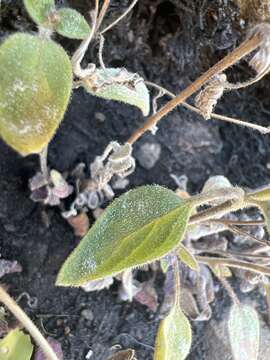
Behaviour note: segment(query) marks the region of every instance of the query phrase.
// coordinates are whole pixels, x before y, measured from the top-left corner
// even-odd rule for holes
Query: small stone
[[[129,179],[125,178],[118,177],[115,181],[113,181],[112,185],[113,189],[118,190],[123,190],[128,186],[130,182]]]
[[[107,119],[106,118],[104,114],[100,112],[96,112],[95,115],[95,117],[98,121],[103,122]]]
[[[83,318],[89,321],[92,321],[94,319],[94,315],[92,311],[89,309],[84,309],[83,311],[82,309],[81,315]]]
[[[156,143],[149,143],[147,142],[142,145],[137,152],[136,157],[140,165],[146,169],[149,170],[153,168],[159,159],[161,154],[161,148],[160,144]]]

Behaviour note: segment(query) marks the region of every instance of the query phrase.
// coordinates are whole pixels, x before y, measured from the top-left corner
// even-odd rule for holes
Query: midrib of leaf
[[[125,267],[126,257],[119,262],[117,258],[119,253],[121,253],[121,250],[125,249],[127,244],[131,240],[134,235],[138,237],[139,239],[137,240],[140,245],[136,247],[134,246],[133,250],[129,253],[127,259],[130,259],[131,254],[143,247],[147,241],[149,237],[153,232],[158,225],[168,217],[173,217],[175,213],[176,213],[182,208],[189,208],[190,206],[185,205],[181,204],[170,212],[147,223],[139,230],[135,230],[131,233],[124,237],[120,239],[121,245],[112,250],[109,261],[104,263],[100,268],[98,272],[100,274],[96,277],[94,276],[90,278],[94,280],[106,275],[108,275],[106,269],[110,266],[115,268],[114,275],[115,274],[121,271]],[[140,233],[142,233],[148,228],[146,227],[150,227],[150,233],[148,233],[145,239],[141,243],[140,241]],[[172,224],[172,228],[168,237],[169,237],[177,224],[177,219],[175,219]],[[151,262],[156,260],[160,257],[152,260],[152,256],[151,255]],[[117,261],[117,265],[116,269],[114,265]],[[138,264],[139,266],[143,264]],[[133,265],[135,267],[138,265]],[[105,274],[104,272],[105,269]]]

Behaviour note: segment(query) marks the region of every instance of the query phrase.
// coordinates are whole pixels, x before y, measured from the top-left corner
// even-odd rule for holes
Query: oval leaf
[[[177,255],[181,261],[191,269],[197,272],[201,271],[200,270],[199,264],[193,254],[189,252],[189,250],[182,244],[181,244],[177,252]]]
[[[80,13],[75,10],[68,8],[63,8],[57,11],[57,16],[59,19],[55,27],[55,31],[62,35],[68,38],[75,39],[85,39],[90,33],[91,29],[84,17]]]
[[[158,331],[156,340],[155,349],[154,360],[184,360],[187,356],[190,350],[192,339],[192,333],[190,324],[188,320],[184,314],[181,310],[179,306],[174,305],[167,317],[161,321]]]
[[[24,332],[17,329],[14,330],[10,331],[8,335],[4,339],[0,340],[0,360],[30,360],[33,350],[33,346],[30,339],[29,335],[24,334]]]
[[[55,1],[53,0],[24,0],[24,5],[28,13],[34,22],[35,22],[39,25],[45,24],[47,21],[48,17],[51,12],[55,10]]]
[[[119,273],[127,269],[153,262],[167,254],[179,244],[185,233],[192,207],[190,202],[183,201],[172,191],[160,186],[143,186],[125,193],[117,199],[107,208],[75,250],[64,264],[58,276],[57,285],[68,286],[80,286],[88,281],[102,278]]]
[[[248,199],[258,201],[269,201],[270,199],[270,189],[269,185],[261,189],[260,189],[248,194],[247,197]]]
[[[258,316],[256,311],[251,307],[243,304],[237,305],[233,305],[231,310],[228,324],[230,341],[232,349],[234,360],[256,360],[258,356],[259,349],[260,327]]]
[[[131,105],[138,107],[142,112],[144,116],[148,115],[150,111],[150,99],[149,92],[143,80],[137,81],[133,79],[137,76],[122,69],[116,68],[106,68],[106,70],[100,69],[96,69],[97,84],[90,87],[87,81],[82,83],[86,90],[95,96],[105,99],[119,101]]]
[[[26,34],[15,34],[6,40],[0,47],[0,134],[5,141],[16,150],[23,155],[27,155],[33,153],[39,153],[49,142],[54,134],[60,123],[67,107],[71,92],[72,84],[72,70],[70,61],[64,50],[53,41]]]

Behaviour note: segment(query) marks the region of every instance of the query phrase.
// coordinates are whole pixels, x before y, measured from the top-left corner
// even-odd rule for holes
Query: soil
[[[3,258],[17,261],[23,266],[23,273],[6,276],[3,280],[15,298],[24,292],[38,299],[37,308],[30,307],[25,296],[19,303],[43,331],[61,342],[65,359],[74,360],[84,359],[89,350],[93,351],[92,360],[105,360],[109,350],[115,344],[136,349],[138,360],[152,359],[154,338],[159,320],[159,312],[154,313],[136,302],[126,304],[117,298],[117,284],[108,290],[90,293],[77,289],[63,289],[54,286],[56,275],[62,263],[78,242],[69,226],[56,208],[43,209],[29,199],[28,180],[38,169],[37,156],[21,157],[0,140],[0,251]],[[162,85],[175,92],[183,89],[205,70],[230,51],[244,35],[237,7],[230,0],[144,0],[139,2],[131,14],[116,27],[107,34],[104,52],[105,63],[109,66],[124,66],[130,71],[137,72],[147,79]],[[194,193],[200,190],[205,180],[211,175],[222,174],[228,177],[232,183],[253,188],[270,182],[269,137],[246,129],[212,120],[208,121],[180,107],[162,121],[156,136],[147,133],[135,146],[136,151],[144,142],[159,143],[162,149],[160,158],[151,172],[138,165],[136,171],[130,178],[130,187],[145,184],[157,183],[173,188],[177,187],[169,174],[186,175],[189,180],[189,190]],[[82,90],[75,90],[66,115],[49,148],[49,166],[62,171],[68,171],[81,161],[88,164],[101,153],[110,140],[125,141],[137,127],[145,122],[139,111],[126,105],[96,99]],[[270,112],[269,96],[270,82],[268,77],[251,88],[225,95],[215,111],[267,126]],[[34,31],[35,27],[28,18],[20,1],[2,0],[0,15],[0,34],[2,38],[15,31]],[[207,323],[193,323],[194,345],[188,360],[205,360],[202,338]],[[244,61],[228,73],[234,82],[251,74]],[[214,303],[214,313],[217,318],[222,317],[223,307],[230,303],[222,291]],[[126,8],[128,1],[112,1],[112,8],[106,21],[110,21]],[[68,3],[87,15],[91,1],[74,1]],[[57,37],[70,54],[79,44],[75,41],[67,41]],[[96,61],[97,47],[89,49],[88,61]],[[163,279],[160,275],[156,284],[161,300]],[[44,221],[45,210],[51,224],[46,228]],[[102,123],[96,113],[102,113],[106,118]],[[89,310],[86,317],[84,310]]]

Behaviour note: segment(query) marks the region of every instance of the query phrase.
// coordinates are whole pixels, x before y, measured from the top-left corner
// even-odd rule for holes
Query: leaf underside
[[[26,34],[15,34],[7,39],[0,47],[0,134],[7,144],[23,155],[27,155],[33,153],[38,153],[48,144],[59,125],[64,115],[70,97],[72,85],[72,70],[70,61],[63,48],[58,45],[53,41]]]
[[[30,360],[33,350],[33,346],[30,339],[29,335],[24,334],[24,332],[18,329],[13,330],[7,335],[4,339],[0,340],[0,360]]]
[[[188,221],[192,208],[190,204],[183,201],[172,191],[162,187],[154,185],[155,186],[144,186],[128,192],[112,202],[71,255],[64,264],[58,276],[57,285],[68,286],[79,286],[89,281],[116,274],[126,269],[144,265],[162,257],[175,248],[184,236]]]
[[[84,17],[80,13],[73,9],[67,8],[62,8],[57,11],[57,15],[60,19],[58,23],[55,28],[56,32],[57,32],[63,36],[73,39],[85,39],[90,33],[91,29]]]
[[[156,339],[155,349],[154,360],[184,360],[188,354],[190,350],[192,339],[192,333],[190,324],[188,320],[178,305],[174,305],[167,317],[161,321],[158,331]]]
[[[257,313],[252,307],[243,304],[237,305],[236,304],[232,306],[230,314],[228,325],[230,341],[233,354],[234,360],[256,360],[258,357],[259,350],[260,334],[259,321]]]

